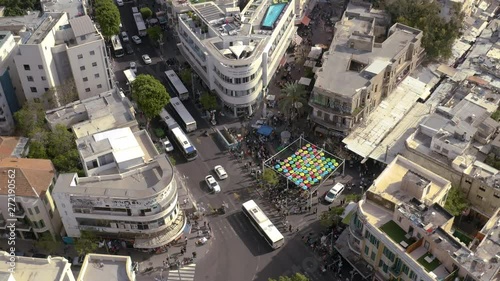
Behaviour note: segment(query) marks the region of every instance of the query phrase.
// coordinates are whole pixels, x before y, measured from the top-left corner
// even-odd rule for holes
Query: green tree
[[[55,108],[66,105],[77,100],[78,100],[78,94],[76,86],[74,79],[69,79],[60,85],[52,88],[48,90],[48,91],[44,93],[44,98],[50,109]]]
[[[67,172],[69,173],[71,172],[78,173],[81,177],[83,172],[79,167],[80,160],[78,150],[74,148],[62,154],[58,155],[51,159],[54,165],[58,171],[63,172]]]
[[[345,201],[347,202],[354,201],[352,202],[357,202],[361,199],[361,195],[359,194],[349,194],[345,196]]]
[[[441,8],[439,2],[433,1],[402,0],[390,2],[386,1],[387,10],[393,19],[397,22],[419,29],[423,31],[422,45],[425,49],[428,59],[444,59],[449,58],[452,54],[451,48],[456,38],[460,37],[460,30],[462,26],[463,19],[463,15],[460,11],[460,5],[454,5],[451,10],[453,14],[448,21],[440,15]]]
[[[148,75],[141,74],[136,77],[132,84],[132,97],[137,103],[139,107],[145,115],[147,122],[147,127],[149,127],[149,123],[151,119],[159,115],[162,109],[169,103],[170,99],[170,95],[166,90],[163,84],[152,76]]]
[[[89,253],[94,252],[98,247],[98,240],[96,236],[93,233],[85,231],[81,231],[81,237],[76,240],[75,245],[75,249],[78,253],[80,255],[85,255]]]
[[[211,94],[207,92],[206,92],[202,94],[200,98],[200,102],[203,107],[204,110],[209,111],[213,110],[218,108],[218,105],[216,96]]]
[[[307,105],[306,92],[303,86],[296,81],[294,82],[287,82],[284,87],[281,91],[285,96],[280,100],[279,105],[280,109],[288,118],[292,119],[303,111],[306,105]]]
[[[182,81],[187,85],[189,85],[190,88],[192,84],[192,69],[188,68],[184,68],[184,69],[180,71],[179,76]]]
[[[445,204],[445,209],[451,214],[456,217],[460,216],[465,209],[469,207],[469,203],[463,193],[457,187],[453,187],[449,190]]]
[[[44,232],[35,243],[35,245],[34,245],[36,249],[40,249],[47,253],[54,254],[60,246],[60,242],[53,238],[50,232]]]
[[[143,18],[145,19],[149,19],[152,15],[153,13],[149,7],[144,7],[140,9],[140,12]]]
[[[47,146],[47,152],[50,157],[54,158],[58,156],[66,153],[70,151],[75,148],[75,138],[73,133],[67,130],[67,128],[63,125],[56,125],[55,129],[50,133]]]
[[[325,227],[330,227],[339,223],[341,215],[343,214],[345,208],[336,206],[338,207],[333,207],[329,209],[329,210],[322,213],[320,217],[320,224]]]
[[[154,26],[147,29],[147,33],[152,42],[160,44],[163,40],[163,31],[160,26]]]
[[[269,278],[268,281],[309,281],[309,278],[308,278],[304,275],[300,273],[296,273],[290,276],[281,276],[277,279]]]
[[[22,109],[14,113],[14,118],[17,124],[16,125],[21,135],[29,137],[32,137],[37,128],[43,128],[45,124],[45,112],[43,104],[35,102],[27,102],[22,108]]]
[[[279,182],[279,178],[275,171],[269,168],[265,168],[262,174],[262,178],[265,183],[269,186],[276,186]]]
[[[45,145],[43,143],[36,141],[34,141],[30,140],[28,158],[41,159],[48,159],[48,157]]]
[[[114,35],[118,34],[120,31],[120,22],[121,24],[120,14],[117,6],[113,2],[112,0],[95,0],[95,16],[96,20],[99,24],[103,36],[107,41]]]
[[[40,9],[40,1],[32,0],[0,0],[0,6],[5,6],[4,15],[6,17],[21,16],[25,15],[27,11],[41,10]]]

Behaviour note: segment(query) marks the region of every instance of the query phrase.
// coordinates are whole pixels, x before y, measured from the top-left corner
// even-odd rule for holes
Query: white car
[[[116,0],[117,6],[121,6],[119,7],[124,6],[124,1],[122,0]]]
[[[205,181],[207,184],[210,190],[214,192],[214,193],[218,193],[222,190],[221,189],[218,183],[212,175],[209,175],[205,177]]]
[[[341,183],[337,183],[326,193],[324,198],[326,202],[331,203],[344,191],[344,185]]]
[[[132,62],[134,61],[130,62],[130,69],[135,73],[137,73],[137,69],[136,62]]]
[[[132,41],[136,44],[141,44],[142,42],[141,38],[139,36],[135,35],[132,36]]]
[[[129,42],[129,38],[127,32],[123,31],[124,32],[121,32],[122,41],[125,42]]]
[[[150,55],[144,54],[146,55],[142,55],[142,59],[144,63],[144,64],[148,65],[152,63],[152,61],[150,57],[148,56]]]
[[[173,151],[174,149],[174,148],[168,138],[165,138],[163,142],[163,145],[166,151],[169,152]]]
[[[226,179],[228,176],[225,170],[221,165],[218,165],[214,167],[214,171],[215,171],[217,175],[220,180]]]

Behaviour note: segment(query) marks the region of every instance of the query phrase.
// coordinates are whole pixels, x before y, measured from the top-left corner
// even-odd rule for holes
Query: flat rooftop
[[[137,123],[135,116],[135,111],[129,99],[123,95],[118,90],[114,89],[89,99],[76,101],[65,106],[54,109],[46,112],[46,119],[53,128],[57,124],[61,124],[73,130],[77,139],[95,134],[95,133],[108,130],[115,128],[128,127],[136,127]]]
[[[58,0],[56,1],[44,0],[40,2],[44,12],[64,12],[68,13],[69,20],[70,19],[84,15],[85,15],[85,9],[88,5],[86,0],[81,0],[77,1],[71,0]]]
[[[53,28],[59,20],[60,19],[66,14],[63,13],[45,13],[42,17],[44,18],[41,22],[33,32],[30,32],[32,36],[29,36],[29,39],[23,43],[29,45],[31,44],[35,44],[35,45],[40,43],[44,40],[46,36]]]
[[[8,252],[0,251],[0,273],[7,279],[0,279],[3,280],[28,281],[43,281],[41,280],[59,281],[68,280],[65,273],[68,272],[72,275],[70,268],[71,264],[64,258],[60,257],[37,258],[27,257],[16,257],[15,260],[16,269],[13,274],[9,274],[10,260],[11,257]],[[8,279],[9,276],[14,279]],[[2,274],[4,273],[9,275]]]
[[[135,281],[135,274],[132,270],[132,259],[128,256],[122,256],[99,254],[88,254],[83,262],[77,281],[93,281],[97,280],[116,281]]]
[[[351,97],[360,89],[368,85],[372,76],[371,72],[365,72],[364,69],[368,66],[367,70],[376,69],[380,70],[382,64],[388,65],[392,62],[393,58],[411,43],[417,36],[421,35],[421,31],[399,24],[393,25],[387,39],[379,44],[375,43],[371,51],[358,50],[351,47],[348,43],[350,39],[354,39],[364,41],[368,44],[372,44],[374,31],[372,27],[380,21],[382,14],[375,9],[373,14],[367,13],[364,5],[357,7],[356,4],[350,4],[341,21],[337,22],[335,26],[336,32],[329,50],[323,57],[324,61],[323,66],[316,74],[317,78],[315,83],[315,87],[318,91],[328,93],[333,93],[344,96]],[[360,65],[358,70],[349,70],[353,60]],[[361,10],[362,14],[357,14],[350,12]],[[371,64],[376,62],[379,66],[373,68]]]

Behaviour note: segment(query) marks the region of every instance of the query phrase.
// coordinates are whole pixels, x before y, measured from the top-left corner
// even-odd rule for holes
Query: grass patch
[[[466,234],[458,230],[456,230],[453,232],[453,236],[457,238],[466,245],[469,246],[473,239],[471,238]]]
[[[398,225],[392,220],[391,220],[379,228],[385,233],[394,241],[398,244],[402,241],[407,240],[404,235],[408,234]]]
[[[428,256],[432,256],[431,254],[427,253],[425,254],[417,260],[428,272],[431,272],[441,265],[441,263],[438,259],[434,257],[433,261],[430,263],[429,263],[424,259]]]
[[[355,212],[356,211],[351,211],[351,212],[347,214],[347,215],[342,221],[342,223],[347,225],[349,224],[352,217]]]

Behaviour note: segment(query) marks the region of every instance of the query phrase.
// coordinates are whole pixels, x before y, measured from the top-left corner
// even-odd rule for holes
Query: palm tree
[[[296,80],[295,82],[287,82],[281,91],[285,96],[280,100],[279,107],[281,112],[290,120],[302,113],[307,103],[306,93],[305,89],[302,84],[298,84]]]

